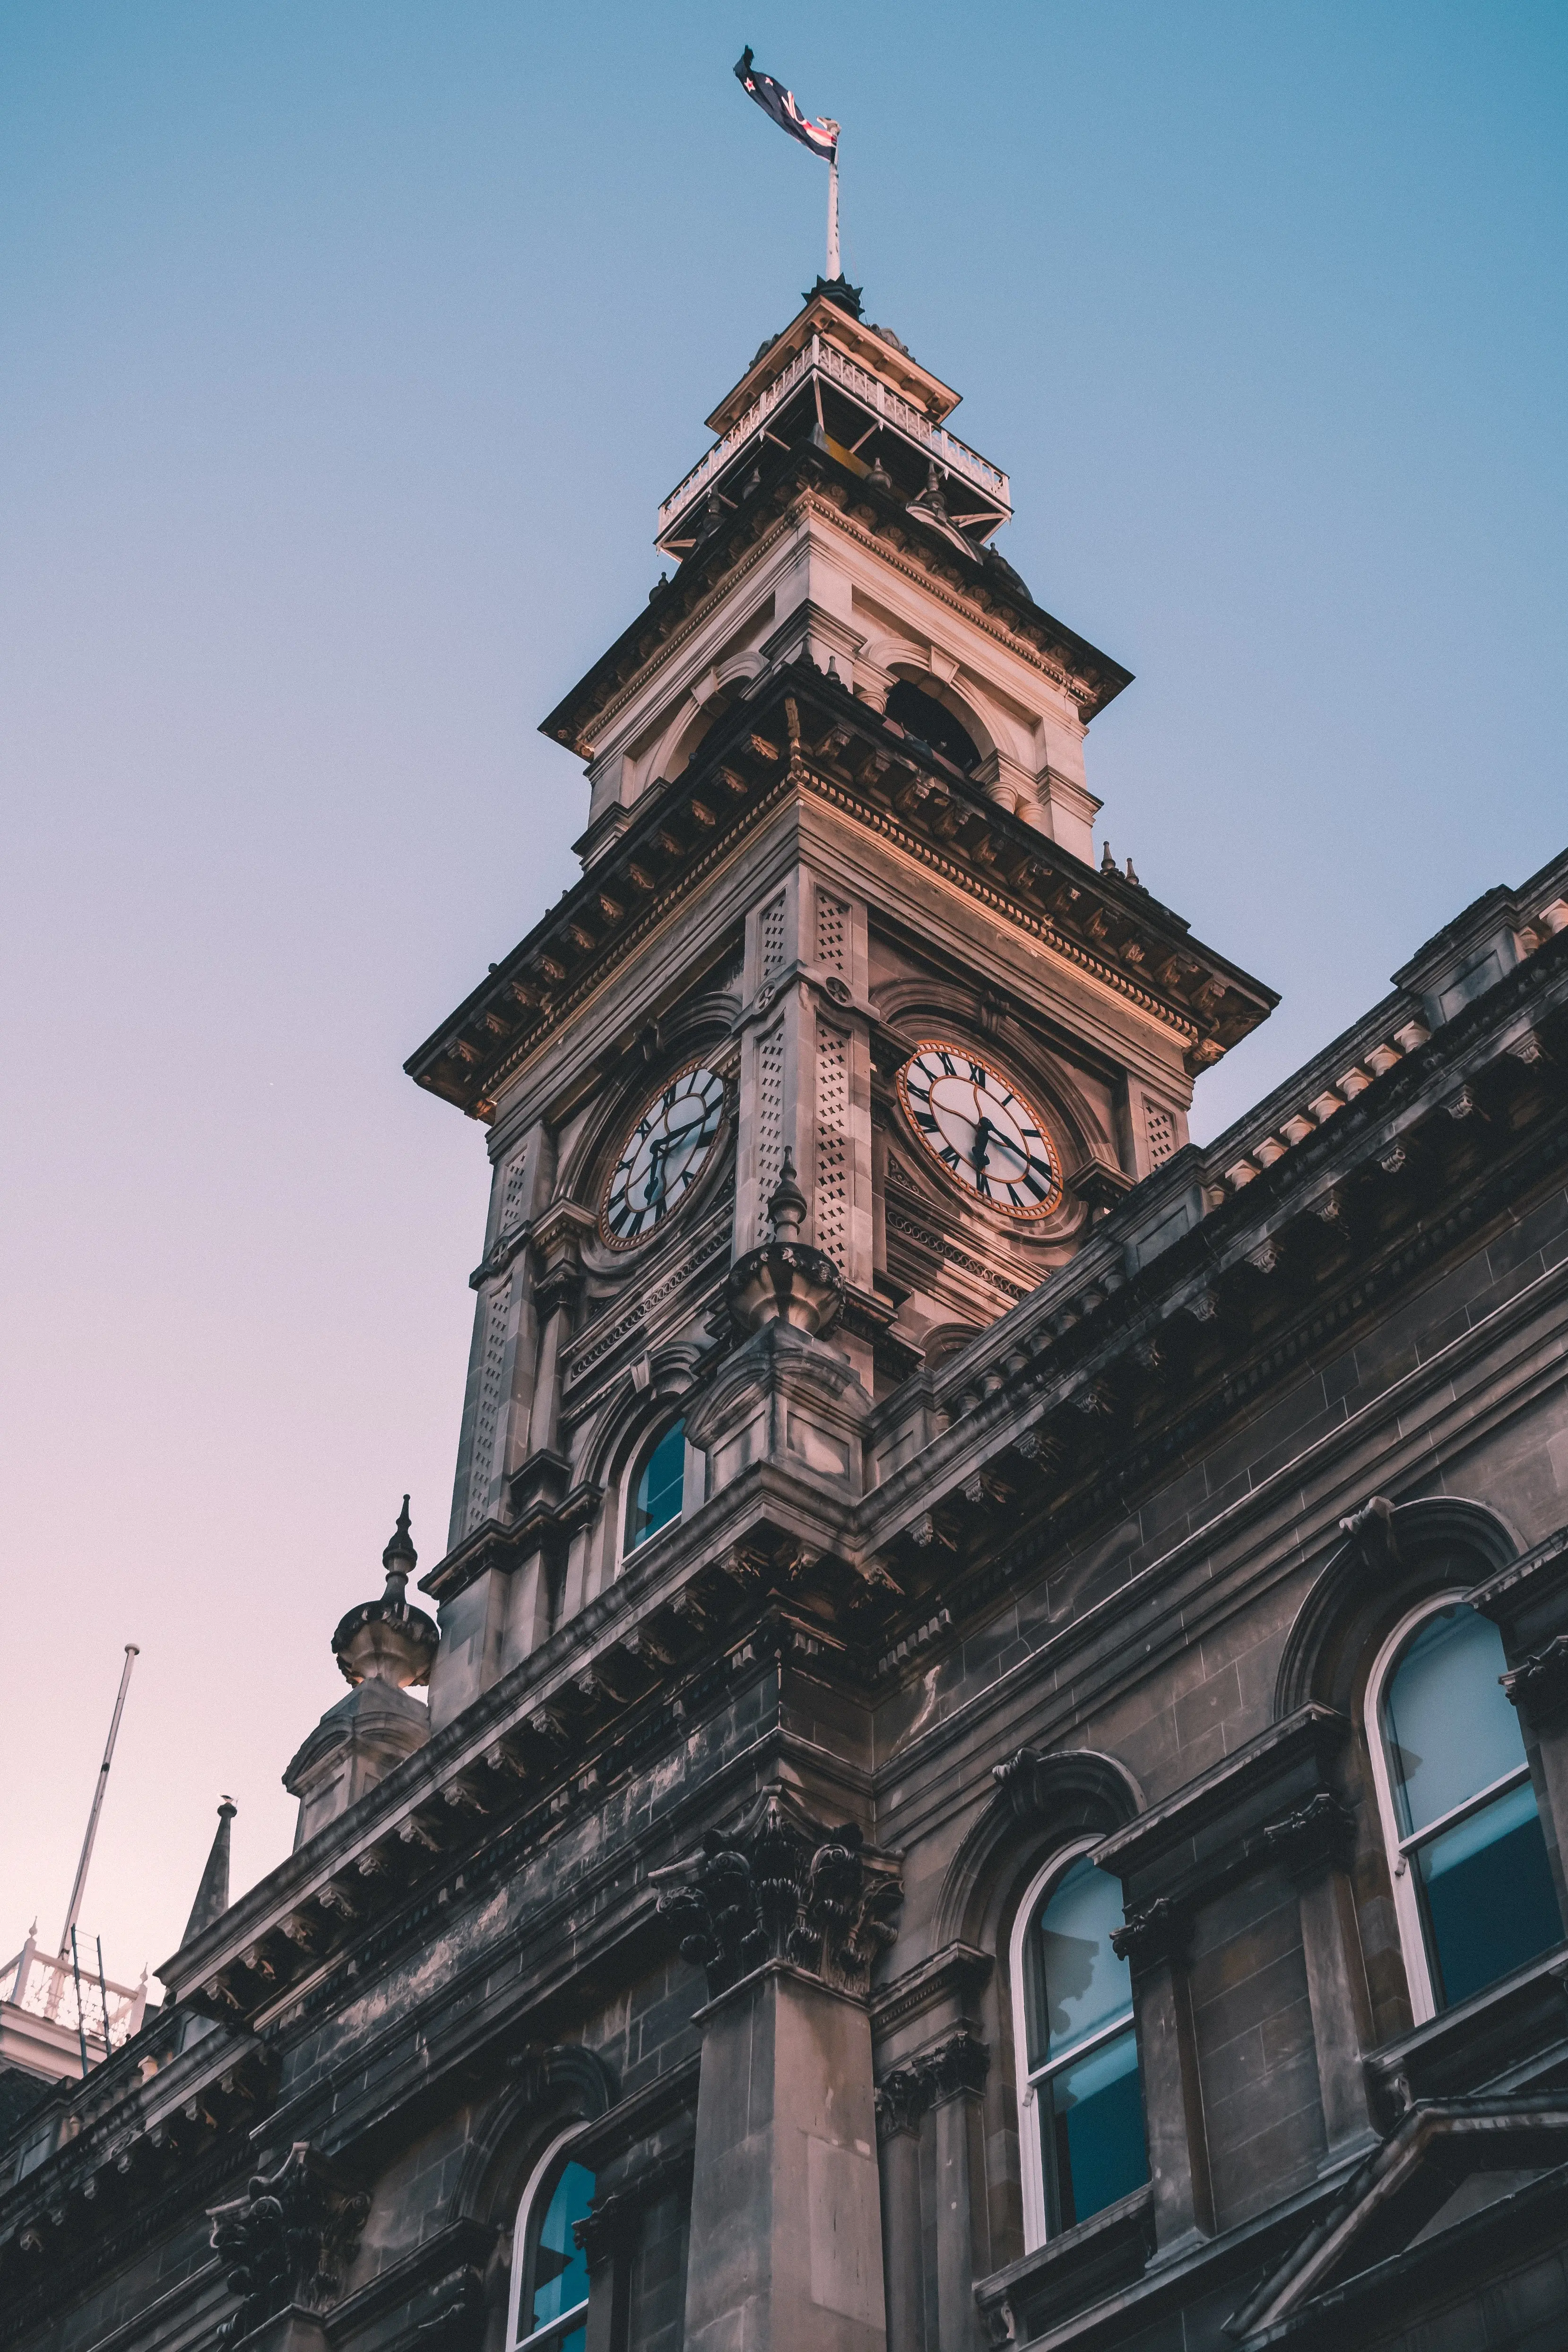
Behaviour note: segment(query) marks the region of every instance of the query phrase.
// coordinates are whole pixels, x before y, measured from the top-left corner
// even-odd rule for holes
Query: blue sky
[[[654,508],[706,445],[700,420],[820,268],[824,172],[744,101],[729,70],[742,46],[843,127],[845,265],[877,317],[965,395],[957,429],[1012,472],[1017,514],[1003,547],[1045,604],[1138,674],[1089,744],[1105,835],[1203,936],[1284,992],[1280,1012],[1199,1090],[1198,1132],[1223,1126],[1380,993],[1393,967],[1481,887],[1526,875],[1563,844],[1564,277],[1568,16],[1560,6],[1388,5],[672,7],[12,2],[0,17],[0,770],[7,822],[0,1003],[7,1058],[1,1540],[26,1631],[15,1697],[37,1788],[7,1865],[0,1946],[40,1906],[57,1933],[124,1640],[143,1643],[86,1916],[121,1973],[177,1940],[221,1790],[234,1790],[242,1877],[287,1850],[281,1765],[339,1691],[327,1642],[340,1611],[368,1594],[404,1487],[427,1565],[442,1549],[485,1184],[480,1136],[401,1077],[401,1059],[570,879],[585,805],[577,766],[533,730],[658,576]]]

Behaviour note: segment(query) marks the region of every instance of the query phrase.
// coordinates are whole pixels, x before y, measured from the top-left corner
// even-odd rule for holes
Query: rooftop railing
[[[659,508],[658,538],[661,541],[740,449],[765,428],[769,419],[814,372],[838,386],[949,473],[959,477],[1007,515],[1011,514],[1009,478],[955,436],[931,421],[868,371],[816,335],[735,424],[682,480]]]
[[[79,1978],[70,1960],[42,1952],[30,1935],[18,1954],[0,1967],[0,2001],[60,2028],[71,2035],[84,2035],[90,2052],[101,2056],[131,2038],[141,2027],[147,1999],[147,1979],[133,1987],[100,1978],[96,1969],[80,1968]]]

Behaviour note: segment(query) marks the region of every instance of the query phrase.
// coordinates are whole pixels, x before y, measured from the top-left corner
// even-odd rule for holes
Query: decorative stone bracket
[[[1328,1789],[1320,1788],[1291,1811],[1263,1824],[1255,1836],[1242,1836],[1230,1855],[1196,1874],[1189,1886],[1174,1896],[1160,1895],[1127,1914],[1124,1925],[1110,1929],[1110,1941],[1118,1955],[1138,1968],[1183,1958],[1195,1908],[1263,1865],[1273,1863],[1299,1880],[1326,1867],[1348,1868],[1353,1853],[1357,1817]]]
[[[275,2174],[253,2176],[243,2196],[209,2210],[212,2245],[226,2267],[228,2288],[241,2298],[240,2308],[223,2330],[226,2341],[236,2341],[291,2305],[315,2312],[324,2309],[340,2289],[342,2273],[358,2250],[358,2235],[370,2208],[368,2197],[343,2185],[308,2143],[297,2142]]]
[[[700,1853],[649,1876],[661,1887],[658,1910],[677,1935],[682,1957],[704,1969],[711,1999],[773,1958],[787,1960],[836,1990],[864,1998],[876,1958],[897,1937],[892,1916],[903,1899],[896,1861],[866,1845],[858,1824],[824,1828],[773,1791],[741,1832],[707,1832]]]
[[[1538,1652],[1524,1658],[1518,1666],[1499,1677],[1509,1701],[1534,1720],[1543,1720],[1554,1715],[1568,1703],[1568,1634],[1557,1634]]]

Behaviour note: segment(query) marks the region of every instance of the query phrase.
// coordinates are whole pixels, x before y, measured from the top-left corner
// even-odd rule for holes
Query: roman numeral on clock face
[[[1063,1195],[1058,1156],[1042,1118],[1025,1093],[990,1061],[951,1043],[932,1040],[919,1046],[898,1074],[898,1097],[913,1133],[945,1179],[975,1205],[1019,1221],[1041,1219],[1058,1207]]]
[[[599,1213],[599,1236],[613,1249],[624,1249],[654,1234],[676,1207],[697,1189],[718,1140],[722,1122],[724,1087],[718,1075],[704,1065],[696,1065],[668,1079],[623,1135],[621,1152],[606,1181]]]

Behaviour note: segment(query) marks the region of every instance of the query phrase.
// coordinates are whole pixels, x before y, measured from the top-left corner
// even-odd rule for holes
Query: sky
[[[573,878],[586,805],[580,768],[536,723],[644,602],[657,504],[708,445],[701,420],[821,268],[825,171],[745,100],[730,71],[742,46],[843,130],[844,266],[878,319],[965,396],[955,427],[1012,474],[1016,516],[1000,544],[1043,604],[1137,674],[1088,744],[1103,837],[1205,940],[1282,991],[1279,1012],[1199,1087],[1194,1133],[1212,1137],[1379,996],[1396,964],[1484,887],[1521,880],[1568,842],[1563,742],[1568,11],[1523,0],[1254,0],[666,6],[408,0],[7,0],[0,16],[0,991],[6,1095],[0,1131],[0,1546],[11,1643],[0,1962],[28,1929],[57,1941],[126,1643],[141,1644],[82,1919],[121,1979],[175,1948],[224,1793],[233,1793],[236,1891],[282,1859],[293,1833],[281,1769],[342,1688],[329,1644],[339,1614],[380,1591],[379,1557],[405,1488],[426,1569],[443,1550],[486,1190],[483,1132],[405,1079],[401,1062]]]

